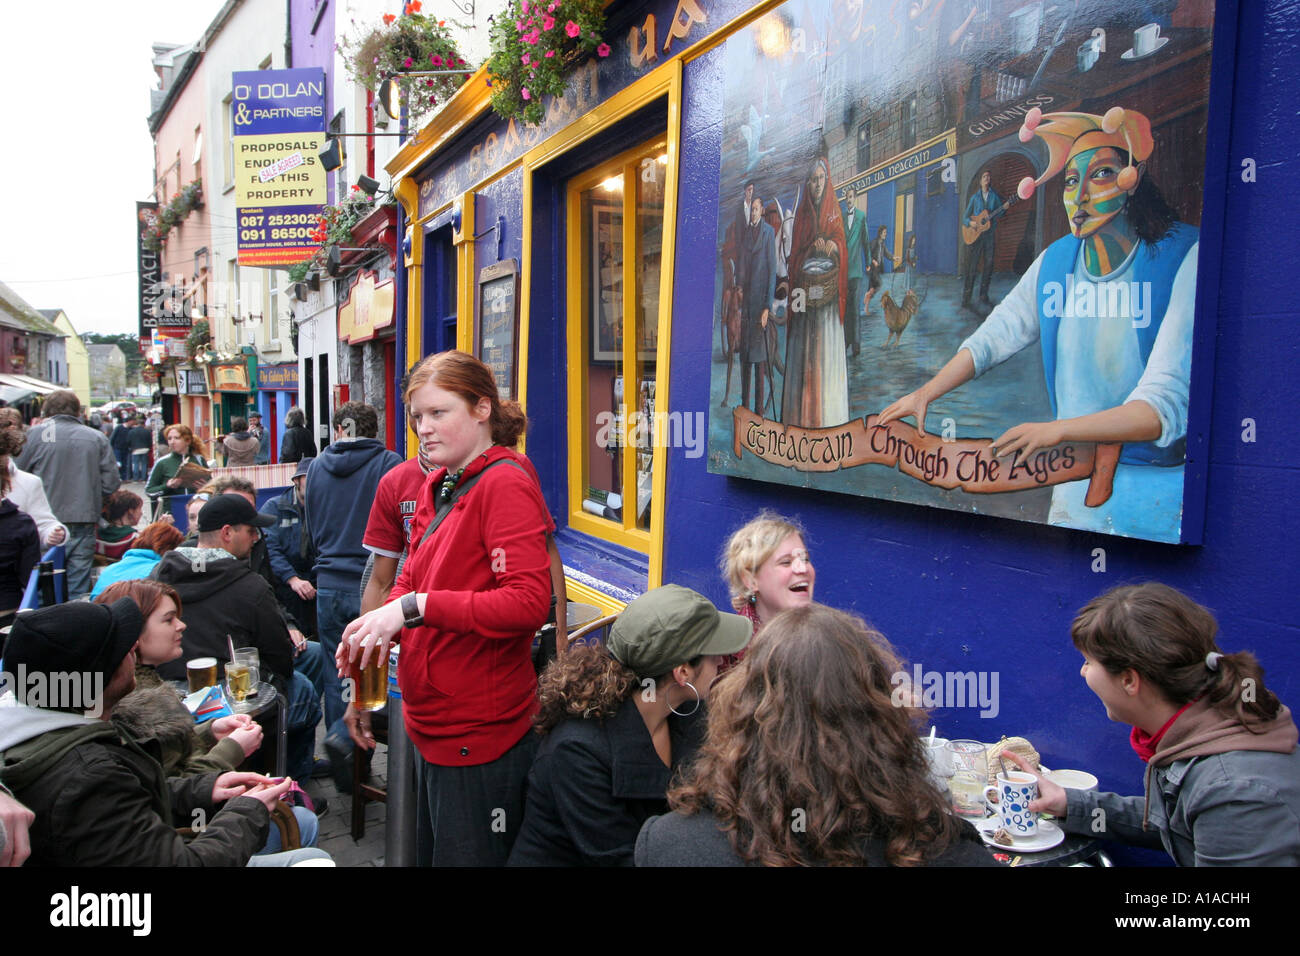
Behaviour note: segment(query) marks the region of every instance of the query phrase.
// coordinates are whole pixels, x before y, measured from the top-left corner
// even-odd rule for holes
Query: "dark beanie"
[[[136,644],[144,625],[144,620],[139,608],[131,598],[123,597],[111,605],[74,602],[19,613],[12,626],[4,657],[6,671],[16,674],[22,665],[28,674],[101,674],[105,688],[122,661]]]

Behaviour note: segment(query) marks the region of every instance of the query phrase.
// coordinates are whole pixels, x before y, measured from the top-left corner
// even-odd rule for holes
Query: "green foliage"
[[[492,108],[503,118],[514,118],[530,125],[538,125],[544,117],[543,96],[563,97],[572,69],[589,55],[608,56],[611,48],[601,40],[605,27],[604,3],[600,0],[552,0],[548,2],[533,0],[511,0],[506,9],[492,21],[490,31],[491,55],[486,64],[492,88]]]
[[[167,203],[160,208],[157,214],[147,226],[142,242],[144,246],[152,251],[160,251],[171,229],[179,225],[194,210],[202,206],[203,200],[201,179],[197,179],[182,187]]]
[[[382,26],[365,28],[358,34],[343,39],[336,48],[344,56],[349,74],[361,85],[378,95],[383,84],[393,77],[397,78],[412,122],[428,114],[452,96],[471,75],[475,67],[463,57],[446,21],[420,14],[421,0],[406,3],[402,16],[384,14]],[[405,73],[457,69],[464,67],[464,72],[432,77],[403,77]],[[464,30],[463,24],[451,24]]]

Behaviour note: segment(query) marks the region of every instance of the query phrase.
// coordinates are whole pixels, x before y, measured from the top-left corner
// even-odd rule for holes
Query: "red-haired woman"
[[[169,521],[158,521],[149,525],[135,537],[131,548],[125,552],[120,560],[102,570],[91,593],[92,600],[111,585],[121,581],[148,578],[165,553],[178,547],[183,539],[182,533]]]
[[[500,400],[493,375],[482,362],[463,352],[449,351],[426,358],[410,375],[405,397],[423,451],[435,466],[419,494],[411,536],[412,550],[386,604],[351,623],[344,632],[337,659],[341,673],[353,658],[387,654],[388,644],[400,635],[402,647],[399,672],[406,729],[417,750],[418,825],[416,846],[419,865],[501,865],[508,857],[523,814],[523,790],[536,744],[529,725],[536,706],[536,679],[530,652],[533,636],[546,620],[551,596],[550,564],[546,538],[551,522],[531,466],[513,449],[527,422],[517,402]],[[348,708],[349,729],[357,736],[355,709]]]

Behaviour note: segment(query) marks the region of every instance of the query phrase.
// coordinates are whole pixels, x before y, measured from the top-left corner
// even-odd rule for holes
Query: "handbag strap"
[[[480,472],[456,488],[448,499],[437,507],[433,518],[417,546],[422,546],[432,535],[451,511],[455,503],[472,488],[487,471],[499,464],[508,464],[522,471],[522,466],[510,458],[501,458],[487,464]]]

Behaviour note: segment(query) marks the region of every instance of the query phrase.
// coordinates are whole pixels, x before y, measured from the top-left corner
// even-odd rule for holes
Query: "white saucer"
[[[1018,852],[1037,852],[1053,848],[1065,840],[1065,832],[1053,822],[1040,818],[1038,822],[1038,833],[1031,837],[1013,837],[1014,846],[1007,846],[993,842],[992,835],[1002,826],[997,815],[973,823],[986,845],[1005,851]]]
[[[1169,42],[1169,37],[1161,36],[1154,47],[1149,53],[1137,55],[1132,47],[1120,56],[1124,60],[1134,60],[1144,58],[1153,54],[1158,51]]]

